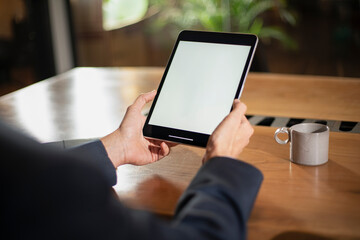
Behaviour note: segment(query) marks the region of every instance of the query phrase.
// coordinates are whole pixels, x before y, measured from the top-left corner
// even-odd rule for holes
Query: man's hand
[[[234,100],[233,109],[231,113],[226,117],[224,119],[215,130],[212,135],[211,135],[207,144],[206,152],[203,159],[203,163],[214,157],[219,156],[235,158],[238,158],[239,155],[248,144],[249,140],[252,135],[254,131],[251,125],[245,116],[246,108],[247,110],[246,104],[241,103],[238,99]]]
[[[146,119],[147,118],[140,113],[145,104],[153,100],[156,94],[155,89],[154,91],[140,95],[131,106],[129,106],[119,129],[101,139],[101,140],[104,145],[110,159],[113,163],[115,167],[117,167],[123,164],[143,165],[157,161],[166,156],[170,153],[170,148],[176,144],[167,143],[167,142],[156,140],[152,140],[144,138],[142,131]]]

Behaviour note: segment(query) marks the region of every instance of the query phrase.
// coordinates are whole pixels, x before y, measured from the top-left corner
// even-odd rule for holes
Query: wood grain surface
[[[264,175],[264,180],[249,221],[249,239],[360,239],[360,147],[360,138],[358,134],[331,132],[330,141],[329,162],[323,165],[314,167],[297,165],[289,162],[289,145],[280,145],[275,142],[273,135],[276,129],[269,127],[256,126],[254,134],[248,146],[238,158],[253,165],[261,170]],[[200,167],[204,149],[180,145],[174,148],[169,156],[157,163],[145,166],[136,166],[126,165],[118,167],[118,183],[115,187],[117,194],[124,203],[133,208],[147,210],[166,215],[172,216],[178,199]]]
[[[360,79],[354,78],[345,78],[317,76],[293,75],[260,73],[250,73],[246,81],[245,88],[241,99],[248,105],[248,114],[300,118],[305,118],[325,120],[335,120],[360,122]]]
[[[256,126],[254,135],[249,145],[238,158],[257,166],[264,173],[264,181],[255,204],[248,226],[250,239],[360,239],[360,135],[351,133],[330,132],[329,162],[322,166],[308,167],[289,163],[289,145],[278,145],[273,138],[275,128]],[[0,115],[2,119],[42,142],[56,141],[67,139],[92,138],[104,136],[118,127],[127,108],[140,93],[156,89],[162,75],[163,68],[77,68],[66,73],[38,83],[0,98]],[[334,120],[360,121],[360,79],[249,73],[242,99],[248,106],[248,114]],[[159,162],[150,165],[138,167],[129,165],[120,166],[117,171],[118,182],[114,189],[122,201],[130,207],[147,210],[161,214],[171,216],[180,196],[200,167],[204,149],[180,145],[172,149],[172,154]]]
[[[163,73],[163,68],[154,67],[130,68],[76,68],[64,74],[42,81],[10,94],[0,97],[0,115],[2,119],[43,142],[83,138],[93,138],[105,135],[117,128],[122,119],[127,106],[131,104],[140,93],[150,91],[157,88]],[[328,120],[360,121],[360,79],[272,74],[249,73],[241,99],[248,105],[248,114],[252,115],[279,116]]]

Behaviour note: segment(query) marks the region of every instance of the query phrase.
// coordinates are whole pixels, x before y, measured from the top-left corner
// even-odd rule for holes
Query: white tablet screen
[[[150,119],[148,124],[166,127],[207,134],[211,134],[218,125],[230,111],[245,65],[251,46],[211,43],[203,43],[187,41],[180,41],[174,56]]]

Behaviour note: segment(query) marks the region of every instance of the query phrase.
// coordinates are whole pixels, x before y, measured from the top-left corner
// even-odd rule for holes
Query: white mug
[[[280,144],[286,144],[290,141],[290,161],[298,164],[305,165],[314,166],[323,164],[328,161],[329,141],[329,127],[325,125],[316,123],[302,123],[294,125],[290,128],[284,127],[277,129],[274,136],[275,140]],[[278,134],[285,133],[289,136],[286,140],[282,140],[278,138]]]

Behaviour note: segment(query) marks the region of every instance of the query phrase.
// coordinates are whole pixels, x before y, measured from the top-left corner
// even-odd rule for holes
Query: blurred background
[[[250,33],[257,34],[261,39],[250,71],[263,72],[351,77],[360,77],[360,0],[176,0],[0,0],[0,96],[28,85],[67,71],[75,67],[165,66],[177,35],[183,29]]]

